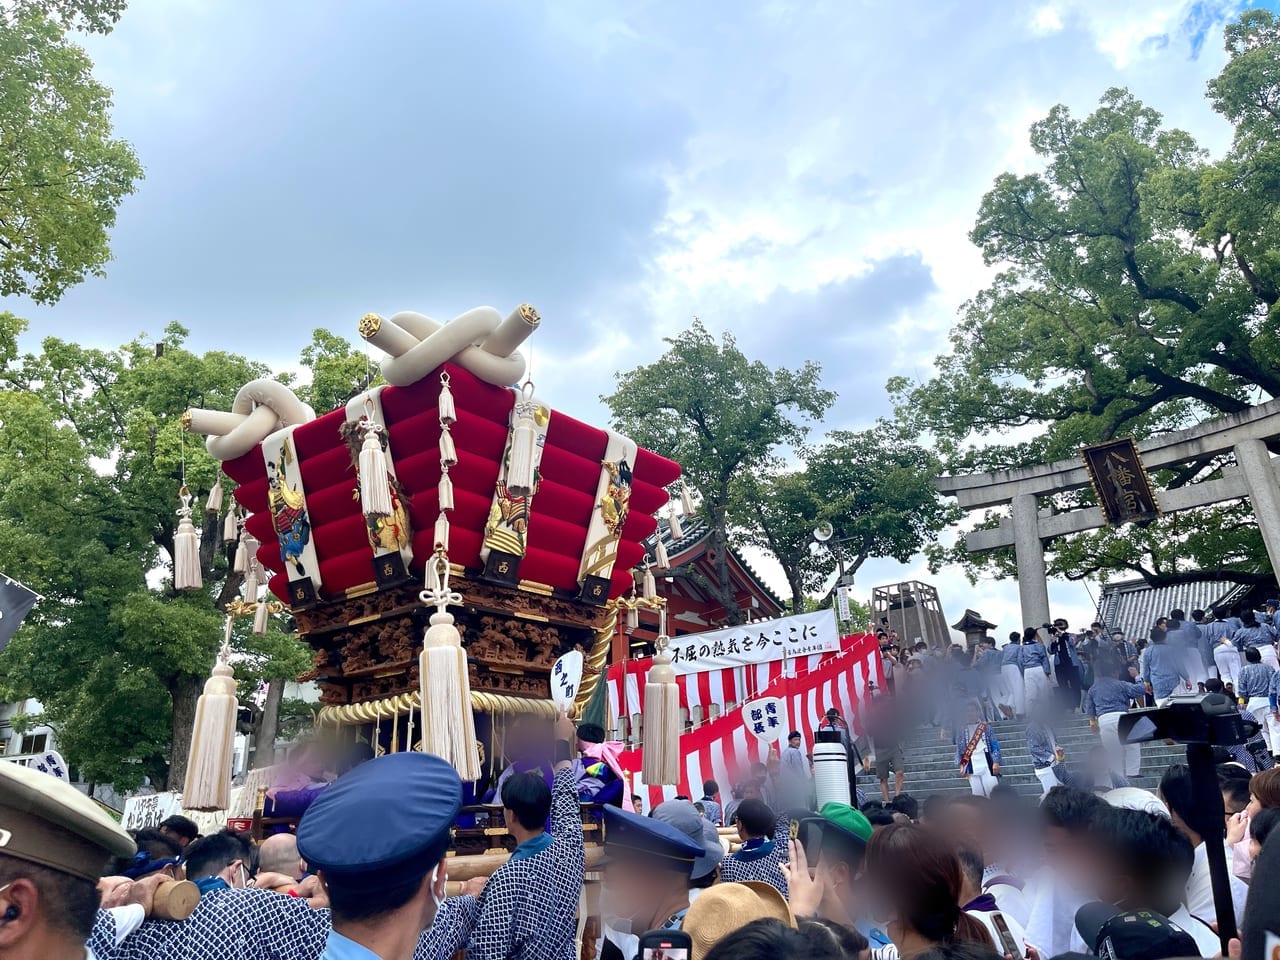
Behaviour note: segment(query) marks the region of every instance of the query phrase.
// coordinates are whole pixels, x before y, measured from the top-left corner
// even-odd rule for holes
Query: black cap
[[[1127,912],[1105,903],[1096,902],[1083,905],[1076,914],[1075,922],[1077,931],[1086,944],[1090,946],[1096,956],[1113,960],[1161,960],[1172,957],[1193,957],[1199,955],[1199,948],[1194,938],[1163,915],[1150,911]]]

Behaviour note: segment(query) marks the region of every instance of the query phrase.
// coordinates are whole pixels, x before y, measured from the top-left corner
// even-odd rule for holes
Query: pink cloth
[[[624,743],[616,741],[607,741],[600,743],[583,743],[582,748],[583,756],[604,762],[609,768],[623,783],[624,787],[622,795],[622,808],[630,812],[635,812],[632,801],[630,783],[625,776],[619,760],[619,754],[627,748]]]
[[[1251,883],[1253,862],[1249,856],[1249,838],[1247,834],[1245,838],[1232,847],[1232,871],[1235,876],[1246,883]]]

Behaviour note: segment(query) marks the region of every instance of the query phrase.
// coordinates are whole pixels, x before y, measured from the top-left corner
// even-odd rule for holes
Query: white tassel
[[[656,567],[660,569],[669,569],[670,566],[668,554],[660,532],[660,530],[656,535],[655,547],[654,551]]]
[[[254,636],[260,637],[265,636],[267,632],[269,609],[268,597],[265,596],[256,603],[252,632]]]
[[[438,401],[438,417],[442,424],[451,424],[456,422],[456,411],[454,398],[449,385],[450,381],[448,373],[441,373],[441,389]]]
[[[250,559],[248,563],[243,586],[243,594],[245,602],[250,603],[254,602],[257,598],[257,594],[259,585],[259,564],[255,557]]]
[[[233,670],[226,661],[228,650],[226,644],[198,700],[192,734],[191,745],[183,792],[183,807],[188,810],[207,811],[225,811],[230,805],[230,794],[238,705]],[[231,631],[228,617],[227,634]]]
[[[203,588],[199,550],[199,536],[191,518],[192,511],[191,504],[193,497],[185,486],[181,488],[180,497],[182,506],[177,513],[180,519],[174,537],[174,587],[179,590],[194,590]]]
[[[382,428],[372,423],[366,423],[364,439],[359,458],[359,487],[363,515],[367,517],[388,517],[393,513],[388,476],[388,464],[382,441]]]
[[[223,505],[224,495],[221,478],[219,475],[209,494],[205,508],[206,512],[221,513]]]
[[[420,657],[421,697],[423,711],[422,750],[445,759],[454,766],[463,781],[476,781],[483,773],[478,754],[471,702],[466,652],[452,614],[447,611],[447,604],[460,602],[462,597],[450,591],[448,581],[448,558],[441,549],[427,564],[426,590],[421,594],[422,602],[437,605],[424,636],[424,649]]]
[[[673,542],[683,539],[684,533],[679,516],[673,506],[669,513],[669,520],[670,534]]]
[[[435,525],[434,538],[434,543],[437,548],[441,548],[447,551],[449,543],[449,522],[446,513],[442,510],[439,514]]]
[[[644,570],[642,581],[642,596],[647,599],[652,599],[656,598],[656,583],[655,578],[650,567]]]
[[[534,491],[536,478],[537,434],[534,416],[536,404],[531,400],[531,392],[517,401],[513,409],[515,420],[511,433],[510,452],[506,466],[505,484],[509,493],[517,497],[527,496]]]
[[[438,483],[438,492],[439,510],[444,511],[453,510],[455,506],[453,484],[447,472],[443,472]]]
[[[223,542],[227,544],[235,542],[237,538],[237,514],[234,507],[226,512],[223,524]]]
[[[639,628],[639,620],[638,609],[633,607],[627,607],[626,628],[629,633]]]
[[[242,529],[233,562],[233,571],[237,573],[245,573],[247,570],[249,554],[247,545],[248,533]]]
[[[642,756],[643,778],[646,785],[674,785],[678,783],[680,770],[679,741],[681,722],[678,684],[667,648],[667,638],[661,635],[658,639],[658,652],[654,658],[646,680],[643,709],[644,742]]]
[[[447,428],[442,430],[439,445],[440,461],[442,466],[449,467],[456,465],[457,461],[457,454],[455,445],[450,432]]]
[[[680,499],[685,517],[693,517],[695,514],[695,508],[693,500],[687,485],[683,479],[681,479]]]

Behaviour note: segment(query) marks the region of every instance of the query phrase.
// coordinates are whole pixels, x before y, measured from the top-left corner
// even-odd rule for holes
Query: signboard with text
[[[554,664],[550,681],[551,691],[551,698],[558,708],[567,709],[571,707],[580,687],[584,663],[584,659],[581,651],[573,650],[561,656]]]
[[[133,831],[156,827],[169,816],[182,813],[182,794],[174,792],[165,792],[149,795],[126,798],[121,824],[124,829]]]
[[[1104,518],[1109,525],[1116,526],[1129,522],[1151,520],[1160,515],[1160,509],[1133,438],[1127,438],[1081,448],[1081,454],[1087,469]]]
[[[676,674],[685,674],[727,669],[735,667],[838,651],[840,647],[840,638],[834,610],[820,611],[672,638],[669,649]]]
[[[784,704],[778,697],[766,697],[750,701],[743,705],[742,712],[743,721],[752,734],[765,743],[773,743],[779,740],[787,729]]]

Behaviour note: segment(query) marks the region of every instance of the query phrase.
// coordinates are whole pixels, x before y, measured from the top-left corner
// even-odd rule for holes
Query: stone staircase
[[[958,772],[955,762],[955,748],[950,740],[939,741],[940,731],[935,727],[921,727],[904,748],[906,775],[904,789],[919,800],[932,794],[969,793],[968,783]],[[994,730],[1003,755],[1002,782],[1016,787],[1020,793],[1038,796],[1042,789],[1030,759],[1025,738],[1025,723],[1018,721],[998,721]],[[1057,740],[1066,753],[1066,764],[1073,770],[1080,769],[1090,749],[1099,742],[1096,734],[1091,731],[1086,717],[1076,713],[1072,718],[1060,722],[1055,729]],[[1142,745],[1142,777],[1131,781],[1136,786],[1155,790],[1164,771],[1171,763],[1185,760],[1185,746],[1156,742]],[[879,799],[879,786],[873,773],[859,773],[858,783],[869,800]]]

